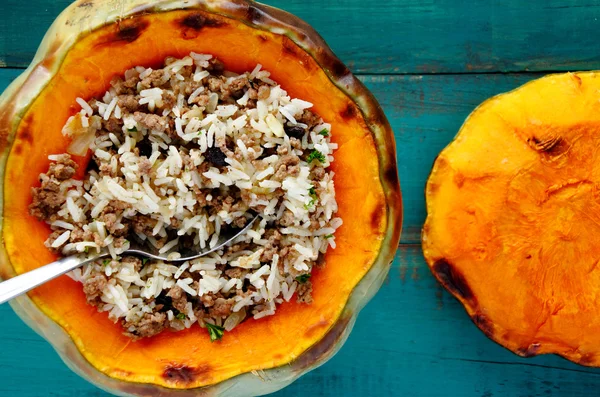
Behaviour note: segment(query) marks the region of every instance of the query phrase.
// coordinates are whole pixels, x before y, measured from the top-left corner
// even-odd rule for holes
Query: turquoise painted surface
[[[488,340],[471,322],[460,305],[434,281],[425,264],[418,244],[420,228],[425,216],[423,188],[435,155],[451,140],[470,111],[487,97],[510,90],[549,71],[600,68],[600,55],[596,39],[599,26],[600,1],[540,1],[389,0],[375,3],[358,0],[272,0],[266,2],[298,14],[314,26],[375,94],[391,122],[396,138],[400,174],[405,205],[405,222],[401,245],[387,280],[379,293],[361,314],[347,343],[332,360],[277,394],[281,396],[393,395],[404,396],[560,396],[595,395],[600,385],[600,370],[578,366],[552,355],[523,360]],[[5,305],[0,307],[0,396],[106,396],[102,392],[70,372],[47,343],[31,331]],[[43,34],[56,15],[68,4],[69,0],[3,0],[0,16],[0,89],[4,89],[30,60]]]

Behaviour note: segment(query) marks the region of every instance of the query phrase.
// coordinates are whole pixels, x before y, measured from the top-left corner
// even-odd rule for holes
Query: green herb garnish
[[[106,266],[112,261],[109,259],[104,259],[106,260],[102,260],[104,261],[102,262],[104,266]]]
[[[137,128],[135,127],[128,129],[128,132],[138,132]]]
[[[213,342],[222,338],[224,334],[224,328],[219,326],[208,323],[205,323],[206,326],[209,333],[211,342]]]
[[[308,210],[314,206],[316,201],[316,199],[312,198],[314,199],[312,199],[306,204],[304,204],[304,208],[307,210]]]
[[[142,261],[142,265],[144,265],[148,262],[149,258],[143,258]]]
[[[326,129],[324,129],[320,131],[319,130],[318,134],[324,136],[324,137],[328,137],[329,135],[329,131]]]
[[[325,155],[324,155],[320,152],[317,150],[313,150],[309,155],[307,158],[307,162],[310,163],[314,160],[317,160],[321,162],[321,163],[325,163],[326,160]]]
[[[186,317],[187,316],[183,313],[180,313],[176,315],[176,318],[180,320],[184,320]]]
[[[89,253],[89,246],[88,246],[84,248],[84,251],[86,254]]]
[[[305,283],[310,279],[311,275],[310,273],[305,273],[307,274],[302,274],[296,277],[295,280],[299,282],[300,284],[304,284]]]
[[[314,186],[309,189],[309,194],[312,196],[316,196],[316,192]]]
[[[333,236],[333,234],[328,234],[324,236],[326,239],[332,238]]]

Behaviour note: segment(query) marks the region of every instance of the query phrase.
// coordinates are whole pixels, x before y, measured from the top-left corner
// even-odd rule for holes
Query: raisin
[[[224,160],[226,159],[226,155],[222,152],[220,148],[216,147],[209,147],[205,153],[205,156],[206,160],[216,166],[226,166],[229,164]]]
[[[293,137],[301,140],[305,133],[305,129],[301,127],[297,126],[285,126],[284,131],[285,129],[285,133],[290,137]]]

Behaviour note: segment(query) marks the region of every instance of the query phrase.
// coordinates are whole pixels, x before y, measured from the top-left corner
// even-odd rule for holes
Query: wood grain
[[[491,1],[444,0],[392,0],[382,1],[346,0],[264,0],[263,2],[292,12],[309,22],[328,42],[341,59],[357,73],[382,74],[405,74],[541,71],[591,69],[600,68],[600,54],[597,50],[597,33],[599,29],[600,0],[540,0],[531,2],[519,0]],[[11,67],[23,67],[27,66],[48,27],[61,10],[70,4],[71,0],[3,0],[0,18],[0,65]]]

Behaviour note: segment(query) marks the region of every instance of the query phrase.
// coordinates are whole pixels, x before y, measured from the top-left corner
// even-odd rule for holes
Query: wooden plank
[[[281,396],[386,395],[409,396],[545,396],[553,394],[569,396],[586,395],[600,386],[600,370],[581,367],[554,356],[546,356],[529,359],[520,358],[487,339],[471,322],[460,304],[439,287],[427,269],[418,246],[403,246],[399,251],[388,278],[379,293],[361,314],[347,343],[335,357],[323,366],[313,371],[276,395]],[[101,396],[106,395],[71,373],[52,350],[50,346],[25,326],[6,305],[0,307],[2,351],[0,358],[0,395],[38,396],[51,394],[57,397],[86,395]]]
[[[263,0],[268,4],[288,10],[309,22],[328,42],[337,54],[357,73],[384,73],[389,74],[412,73],[443,73],[572,70],[600,68],[600,54],[597,50],[598,15],[600,0],[590,0],[583,3],[577,0],[546,0],[528,1],[516,0],[475,2],[464,0],[392,0],[371,2],[366,6],[364,0]],[[0,65],[23,67],[29,63],[44,33],[57,15],[72,0],[4,0],[0,20]]]

